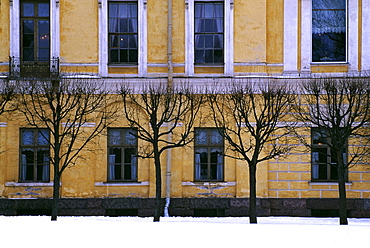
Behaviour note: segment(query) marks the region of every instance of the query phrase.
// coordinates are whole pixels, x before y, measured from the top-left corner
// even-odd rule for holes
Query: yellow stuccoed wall
[[[9,52],[10,41],[9,30],[10,29],[9,24],[9,1],[5,1],[3,0],[1,1],[0,2],[0,51],[0,62],[8,62],[10,53]],[[8,71],[8,69],[9,68],[0,66],[0,73]]]
[[[62,63],[98,63],[98,1],[92,0],[76,0],[74,1],[60,1],[60,59]]]

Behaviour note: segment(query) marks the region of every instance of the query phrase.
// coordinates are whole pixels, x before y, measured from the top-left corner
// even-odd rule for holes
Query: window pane
[[[119,17],[119,11],[118,4],[110,3],[109,4],[109,17]]]
[[[113,62],[119,62],[118,57],[118,50],[116,49],[111,49],[110,54],[110,61]]]
[[[129,62],[137,62],[138,60],[138,50],[136,49],[130,49],[129,52]]]
[[[22,133],[22,145],[34,145],[34,132],[31,130],[23,130]]]
[[[195,140],[196,144],[207,144],[207,134],[206,130],[196,130],[196,135]]]
[[[121,134],[120,130],[118,130],[112,129],[114,130],[109,130],[109,145],[117,145],[121,144]]]
[[[118,33],[119,31],[118,32],[119,28],[119,20],[121,19],[115,18],[110,18],[109,21],[109,32],[112,33]]]
[[[49,34],[49,21],[45,20],[41,20],[39,21],[38,22],[38,30],[39,34]]]
[[[120,27],[119,32],[124,33],[128,32],[128,19],[124,18],[119,19],[120,21]]]
[[[23,23],[23,34],[33,34],[34,32],[34,21],[32,20],[24,20]]]
[[[128,47],[129,41],[128,43],[129,39],[128,40],[129,36],[127,35],[120,35],[120,48],[128,48],[129,46]]]
[[[49,131],[45,130],[39,130],[38,135],[38,141],[37,139],[38,145],[49,145]]]
[[[34,47],[34,34],[24,34],[23,37],[23,47],[26,48],[30,48]]]
[[[312,53],[312,58],[313,62],[321,62],[344,61],[346,60],[346,1],[344,0],[331,1],[323,0],[313,0],[312,3]]]
[[[119,36],[115,35],[111,35],[110,38],[110,47],[118,48],[118,44]]]
[[[38,3],[38,16],[41,17],[49,17],[49,3]]]
[[[34,16],[34,4],[32,3],[24,3],[22,4],[23,16],[26,17],[30,17]]]
[[[34,61],[34,51],[32,47],[32,49],[26,48],[24,48],[23,51],[23,61]]]

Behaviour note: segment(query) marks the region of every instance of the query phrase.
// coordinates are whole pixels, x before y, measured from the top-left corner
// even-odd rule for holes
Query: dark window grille
[[[312,177],[312,181],[338,181],[338,168],[336,159],[331,155],[331,139],[323,129],[317,128],[313,128],[312,131],[312,155],[311,153],[312,159],[312,171],[311,175]],[[347,146],[342,152],[343,160],[345,164],[347,161]]]
[[[109,55],[109,63],[112,64],[128,63],[137,64],[138,60],[138,6],[137,2],[110,2],[109,5],[108,15],[109,17],[108,31]]]
[[[108,181],[137,181],[137,143],[136,130],[128,128],[110,128],[108,131]]]
[[[224,6],[222,2],[195,2],[195,64],[224,64],[224,52],[223,54],[224,46]]]
[[[224,163],[224,155],[223,157],[224,143],[223,138],[217,129],[213,128],[199,128],[195,130],[195,181],[223,181]]]
[[[21,138],[20,143],[20,182],[48,182],[50,177],[50,146],[49,129],[21,129],[20,133]]]
[[[347,40],[346,0],[312,0],[312,62],[345,62],[347,50],[346,46]]]

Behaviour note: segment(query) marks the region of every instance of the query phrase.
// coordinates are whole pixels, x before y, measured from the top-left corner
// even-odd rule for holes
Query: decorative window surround
[[[358,1],[347,1],[347,62],[343,62],[323,63],[322,62],[312,63],[312,0],[302,0],[301,5],[301,69],[301,74],[305,75],[309,75],[311,72],[311,65],[316,64],[318,65],[323,64],[327,65],[329,64],[334,65],[349,64],[349,69],[348,74],[353,75],[357,75],[359,70],[358,65],[358,45],[359,47],[358,38],[358,12],[359,10],[358,5]],[[298,5],[298,1],[294,0],[285,0],[285,5],[288,2],[292,2],[296,5]],[[284,13],[292,13],[290,12],[286,12],[286,9]],[[285,36],[286,39],[290,36]],[[365,9],[363,13],[365,13]],[[285,21],[285,25],[287,24]]]
[[[284,68],[283,75],[290,76],[298,76],[298,0],[284,0]],[[302,5],[306,1],[302,0]]]
[[[25,183],[11,182],[7,182],[6,181],[5,186],[10,187],[51,187],[55,184],[53,182],[43,183],[42,182],[36,183]],[[60,184],[61,186],[61,183]]]
[[[234,66],[233,62],[234,58],[233,37],[233,30],[234,4],[234,0],[224,0],[224,76],[234,76]],[[195,25],[194,20],[194,3],[197,0],[185,0],[185,45],[185,73],[189,76],[194,76],[194,29]],[[202,2],[207,1],[213,2],[217,0],[202,0]],[[199,66],[203,67],[207,67],[209,65],[205,64]]]
[[[103,77],[108,77],[108,1],[118,1],[116,0],[98,0],[99,8],[99,74]],[[137,0],[138,4],[138,76],[142,77],[146,76],[147,72],[147,0]],[[114,66],[125,66],[125,64],[120,65],[118,64]],[[120,0],[121,2],[126,0]],[[132,66],[131,64],[127,66]]]
[[[362,66],[361,70],[364,74],[368,76],[370,72],[370,20],[370,1],[362,1],[362,57],[361,55]]]
[[[10,57],[20,57],[20,0],[10,0]],[[50,38],[51,36],[50,45],[50,57],[53,58],[53,57],[58,58],[60,55],[60,27],[59,0],[50,0]]]

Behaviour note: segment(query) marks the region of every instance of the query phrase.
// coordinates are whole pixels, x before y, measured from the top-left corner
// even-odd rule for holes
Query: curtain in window
[[[218,154],[217,157],[217,180],[222,180],[223,176],[223,158],[222,154]]]
[[[109,157],[109,180],[115,180],[115,154],[110,154]]]
[[[195,179],[200,180],[201,178],[201,163],[200,154],[198,153],[196,154],[195,155]]]
[[[136,164],[137,164],[136,160],[138,159],[136,157],[133,153],[131,156],[131,180],[135,180],[137,177],[137,168]]]
[[[48,155],[44,154],[43,159],[43,167],[42,180],[45,181],[49,181],[49,159]]]
[[[312,167],[312,179],[318,179],[319,177],[319,152],[312,152],[312,158],[313,162]]]
[[[345,0],[313,0],[312,5],[313,12],[312,13],[312,34],[335,33],[346,33],[346,4]]]
[[[22,154],[21,157],[21,164],[22,162],[21,167],[21,180],[26,180],[27,168],[27,159],[26,154]]]

